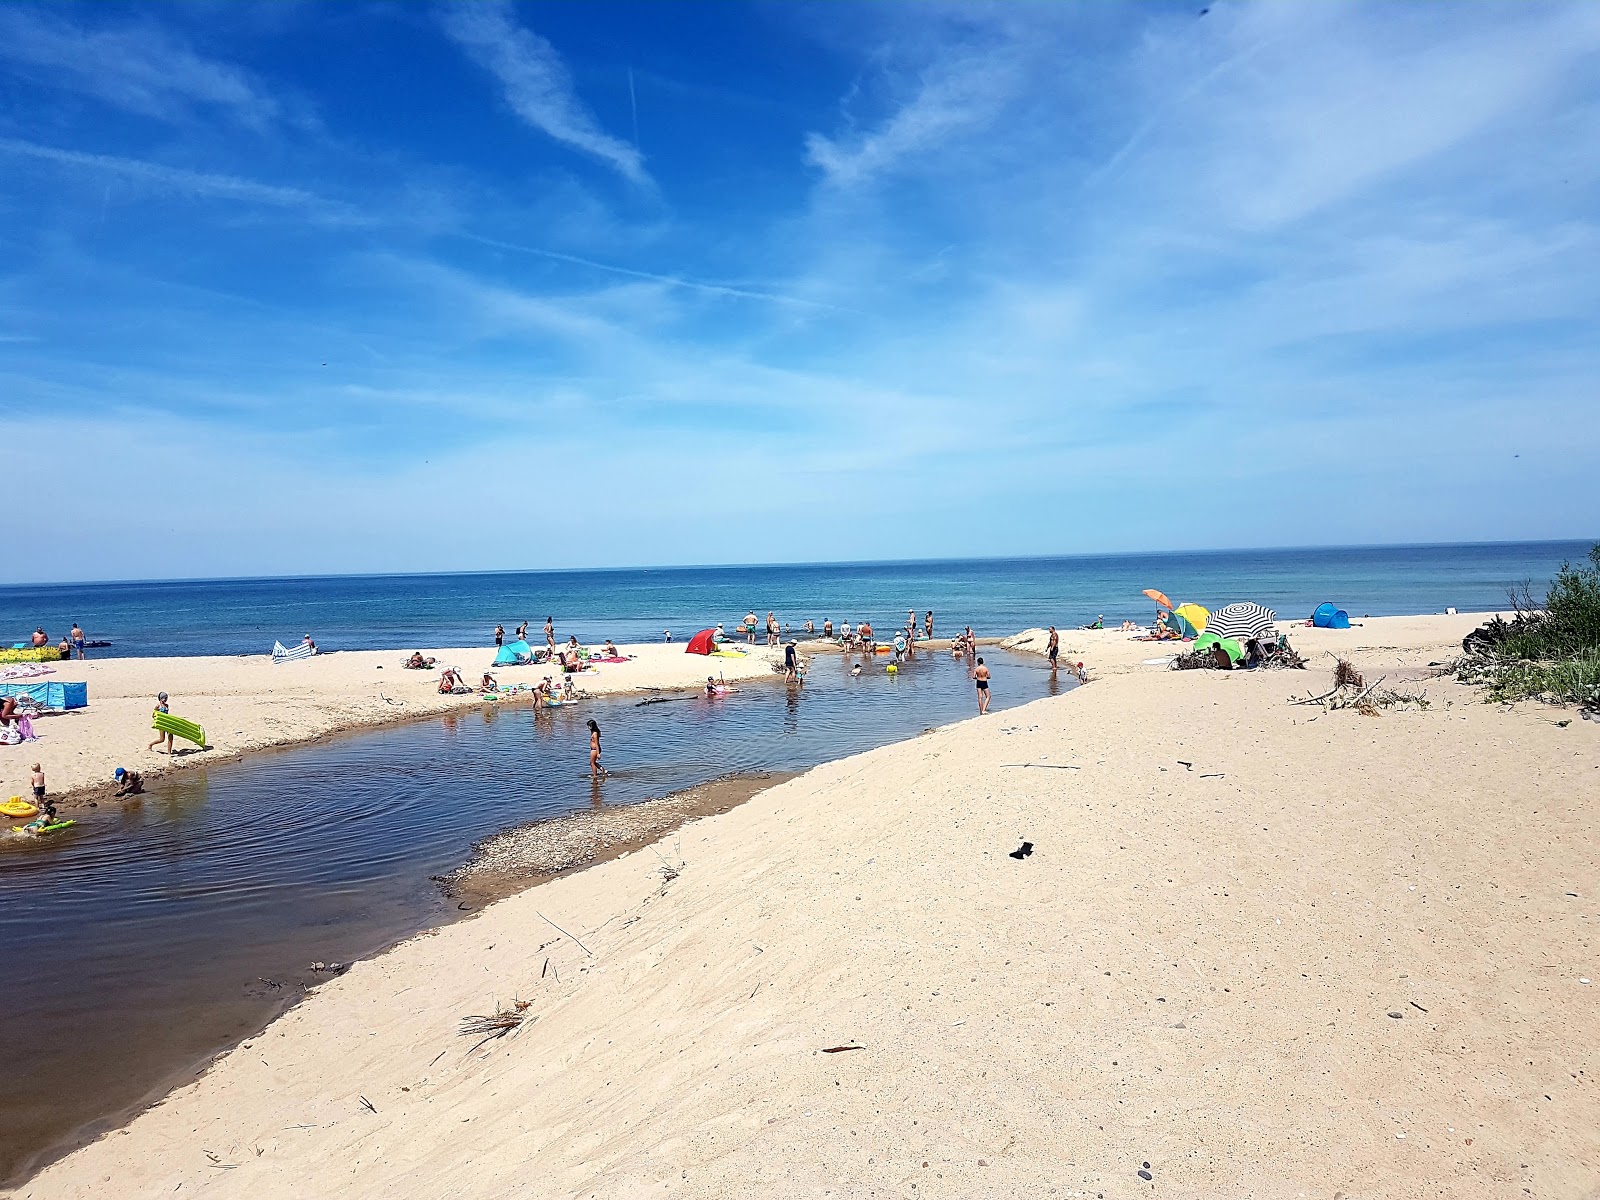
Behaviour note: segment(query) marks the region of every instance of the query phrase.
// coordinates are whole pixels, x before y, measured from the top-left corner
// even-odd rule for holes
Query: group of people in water
[[[75,657],[80,660],[85,658],[87,645],[85,632],[75,620],[69,634],[62,637],[56,647],[62,659],[70,659]],[[51,639],[42,626],[38,626],[30,638],[31,649],[41,649],[51,645]]]

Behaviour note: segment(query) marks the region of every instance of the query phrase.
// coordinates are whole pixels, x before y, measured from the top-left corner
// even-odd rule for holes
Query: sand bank
[[[1376,668],[1425,666],[1429,663],[1461,656],[1461,639],[1493,616],[1486,612],[1465,614],[1355,618],[1349,630],[1316,629],[1299,622],[1278,622],[1277,628],[1288,636],[1293,647],[1312,664],[1332,666],[1335,656],[1359,659]],[[1060,662],[1084,661],[1092,677],[1164,668],[1172,655],[1187,651],[1191,644],[1180,641],[1155,642],[1135,640],[1133,635],[1113,629],[1092,630],[1058,629],[1061,637]],[[1031,629],[1000,641],[1003,648],[1044,654],[1048,636],[1046,629]]]
[[[1126,1197],[1159,1191],[1176,1196],[1591,1196],[1599,1186],[1600,902],[1600,729],[1539,706],[1502,712],[1450,682],[1429,682],[1430,709],[1373,716],[1288,706],[1289,691],[1326,687],[1326,673],[1127,672],[1062,695],[819,768],[672,836],[673,879],[654,854],[636,853],[512,896],[471,919],[357,965],[155,1109],[41,1173],[21,1196],[359,1197],[1037,1195]],[[461,1019],[527,1000],[520,1027],[499,1041],[459,1036]]]
[[[119,765],[143,772],[147,780],[170,770],[206,766],[248,751],[309,741],[344,730],[390,723],[484,704],[483,697],[440,695],[436,689],[440,671],[402,670],[405,651],[339,652],[275,666],[269,656],[110,658],[58,664],[47,680],[88,681],[90,707],[34,722],[39,741],[0,749],[0,796],[26,793],[28,766],[39,760],[57,800],[77,789],[107,789],[112,771]],[[746,658],[688,656],[680,643],[620,647],[635,658],[623,664],[602,664],[577,676],[577,687],[596,695],[697,687],[712,673],[732,680],[770,677],[777,652],[754,646]],[[169,692],[173,713],[202,724],[211,749],[200,752],[180,741],[174,758],[145,749],[154,735],[149,718],[157,691]],[[494,658],[494,647],[423,649],[423,655],[461,668],[468,683],[476,685]],[[537,683],[551,668],[532,666],[494,669],[500,684]]]

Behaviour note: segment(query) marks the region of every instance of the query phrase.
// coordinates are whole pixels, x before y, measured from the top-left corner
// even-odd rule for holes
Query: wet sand
[[[469,862],[437,880],[445,896],[481,907],[540,883],[650,847],[689,822],[729,811],[764,790],[794,777],[790,774],[764,772],[726,776],[679,792],[624,807],[596,809],[535,822],[497,834],[479,844]],[[658,854],[664,878],[675,873],[675,860],[669,853]]]

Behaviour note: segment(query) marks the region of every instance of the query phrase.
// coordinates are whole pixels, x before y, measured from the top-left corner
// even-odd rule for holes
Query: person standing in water
[[[70,634],[71,644],[78,660],[85,659],[85,633],[78,623],[74,622]]]
[[[990,673],[981,655],[977,660],[973,675],[977,692],[979,715],[987,714],[990,700]]]
[[[1052,672],[1056,671],[1060,644],[1059,633],[1052,624],[1049,628],[1049,636],[1047,646],[1047,654]]]
[[[598,778],[608,773],[601,764],[601,733],[597,722],[592,718],[587,722],[590,733],[590,761],[592,778]]]
[[[934,615],[932,610],[928,610],[925,615],[924,625],[925,639],[931,641],[933,637],[934,619]]]

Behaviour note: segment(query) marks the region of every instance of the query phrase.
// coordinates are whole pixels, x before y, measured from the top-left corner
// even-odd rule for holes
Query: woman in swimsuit
[[[607,773],[600,763],[601,753],[601,736],[600,729],[596,721],[591,718],[588,722],[588,727],[590,731],[590,752],[591,776],[597,778]]]

